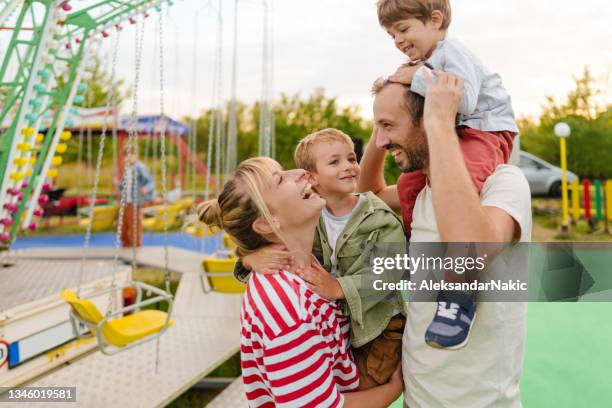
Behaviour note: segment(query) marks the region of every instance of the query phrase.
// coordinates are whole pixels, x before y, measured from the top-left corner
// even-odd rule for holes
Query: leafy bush
[[[567,99],[564,103],[557,103],[549,97],[538,122],[526,119],[519,120],[519,127],[521,131],[521,148],[542,158],[556,165],[560,165],[559,139],[554,135],[553,129],[555,124],[562,121],[568,123],[571,129],[571,134],[567,141],[568,157],[568,168],[583,178],[612,178],[612,106],[600,106],[595,98],[605,90],[597,89],[597,85],[586,68],[581,78],[576,79],[576,87],[568,94]]]

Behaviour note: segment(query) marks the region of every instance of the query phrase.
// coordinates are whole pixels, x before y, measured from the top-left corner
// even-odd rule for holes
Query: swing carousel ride
[[[214,13],[217,35],[213,61],[212,101],[204,164],[198,160],[196,119],[187,127],[165,115],[165,30],[172,0],[88,0],[84,1],[48,0],[0,0],[0,29],[10,32],[0,70],[0,237],[2,266],[0,270],[0,387],[27,386],[77,386],[79,406],[163,406],[191,387],[239,349],[239,300],[243,287],[232,279],[234,260],[231,241],[220,232],[190,225],[186,231],[196,239],[214,239],[215,251],[205,254],[170,246],[167,231],[177,220],[177,213],[192,218],[196,200],[209,198],[221,189],[224,174],[230,173],[237,163],[236,75],[239,0],[235,0],[230,97],[226,104],[223,93],[223,11],[221,0],[210,1],[203,7]],[[79,129],[79,156],[83,139],[84,106],[95,59],[105,45],[109,48],[110,88],[104,108],[98,109],[103,118],[98,134],[94,176],[81,215],[85,232],[82,249],[64,248],[10,249],[21,232],[35,230],[47,203],[74,129]],[[163,246],[121,248],[120,236],[127,203],[135,200],[136,171],[130,171],[129,154],[138,156],[143,139],[161,174],[161,200],[144,223],[145,228],[163,232]],[[262,92],[259,131],[259,155],[274,156],[274,114],[272,104],[272,51],[271,6],[263,0]],[[135,46],[131,113],[121,121],[118,116],[115,88],[119,45],[130,33]],[[139,116],[139,86],[143,69],[159,67],[159,115]],[[98,197],[105,147],[111,137],[114,170],[123,184],[118,198],[101,205]],[[191,163],[191,194],[171,198],[168,180],[168,159],[174,146],[182,172]],[[156,64],[142,65],[145,27],[150,19],[156,23]],[[108,224],[117,226],[114,247],[90,247],[92,236],[100,224]],[[163,271],[162,288],[133,279],[133,272],[142,265]],[[197,55],[199,51],[197,15],[193,40],[192,106],[196,106]],[[195,178],[205,178],[203,197],[197,197]],[[173,272],[181,276],[175,293],[171,292],[170,277]]]

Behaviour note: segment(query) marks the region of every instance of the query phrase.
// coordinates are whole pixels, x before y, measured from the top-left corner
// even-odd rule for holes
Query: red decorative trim
[[[8,363],[8,350],[9,344],[7,341],[0,339],[0,343],[6,345],[6,356],[4,356],[4,361],[0,361],[0,368],[1,368],[6,364]]]

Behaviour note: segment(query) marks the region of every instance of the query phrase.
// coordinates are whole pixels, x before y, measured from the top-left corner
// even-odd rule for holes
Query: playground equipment
[[[593,184],[589,179],[584,179],[580,184],[578,180],[574,180],[569,186],[568,192],[571,197],[571,206],[570,211],[571,219],[571,223],[575,225],[578,220],[585,219],[593,229],[599,221],[604,221],[604,231],[609,233],[608,222],[612,220],[612,180],[595,180]]]
[[[60,295],[72,308],[70,315],[75,334],[79,336],[79,323],[90,328],[97,338],[99,350],[104,354],[109,355],[124,351],[159,337],[171,326],[172,298],[170,291],[170,273],[168,267],[167,244],[168,219],[166,167],[166,139],[163,124],[160,133],[160,149],[162,184],[162,198],[164,202],[159,211],[161,216],[161,229],[164,233],[165,240],[164,251],[164,263],[165,291],[150,286],[141,282],[132,281],[122,286],[115,285],[114,275],[117,268],[113,268],[113,277],[111,287],[107,291],[109,295],[126,287],[136,288],[138,294],[135,303],[114,312],[107,311],[106,318],[102,315],[92,302],[80,298],[69,290],[64,290]],[[129,130],[128,145],[125,151],[125,172],[128,168],[128,156],[138,154],[136,122],[137,118],[139,74],[141,66],[144,31],[144,18],[136,29],[135,76],[131,126]],[[131,201],[136,202],[138,193],[134,188],[128,192],[128,177],[122,177],[121,198],[119,208],[116,238],[116,249],[118,258],[119,244],[125,208],[128,200],[128,194],[132,194]],[[99,183],[107,126],[105,120],[99,144],[94,185],[91,193],[89,213],[93,214]],[[108,95],[108,106],[114,106],[113,89],[116,66],[117,46],[113,54],[111,89]],[[165,301],[168,305],[168,312],[154,311],[140,311],[140,308]],[[163,53],[160,53],[160,59],[161,117],[164,117],[163,78]],[[84,250],[88,247],[93,225],[93,217],[90,216],[86,232]],[[157,297],[144,301],[142,300],[142,290],[155,293]],[[131,170],[131,186],[136,186],[136,172]],[[135,252],[132,251],[132,272],[136,265]],[[117,319],[117,317],[133,310],[137,313]],[[133,227],[133,243],[137,242],[137,230]],[[163,51],[163,38],[160,38],[160,46]],[[114,349],[107,348],[106,343],[113,345]],[[164,18],[160,15],[160,28]],[[135,225],[137,220],[130,220]],[[115,35],[118,41],[119,32]]]
[[[150,8],[163,6],[161,1],[90,1],[84,6],[81,1],[73,6],[67,1],[29,0],[18,9],[19,1],[8,4],[15,11],[11,37],[0,67],[0,124],[1,128],[0,153],[0,240],[8,247],[22,228],[36,229],[35,219],[43,215],[42,206],[48,204],[53,189],[53,181],[63,160],[62,156],[72,135],[67,129],[73,126],[77,111],[74,105],[82,104],[90,72],[89,55],[96,51],[110,29],[125,21],[143,19]],[[84,327],[67,317],[68,305],[56,294],[60,289],[72,286],[78,278],[77,292],[81,299],[100,308],[107,301],[107,319],[120,309],[123,301],[121,290],[126,284],[136,288],[138,284],[131,282],[131,273],[115,258],[112,264],[107,261],[89,261],[85,255],[95,216],[90,219],[82,260],[78,263],[53,258],[55,251],[46,256],[54,259],[21,259],[10,253],[3,254],[2,265],[3,284],[0,296],[0,337],[8,350],[0,358],[0,385],[11,386],[22,383],[91,350],[93,338],[82,338]],[[131,325],[130,330],[139,334],[128,339],[133,342],[144,340],[143,333]],[[88,202],[92,214],[93,205],[98,202],[95,192]],[[0,5],[1,18],[5,21],[6,1]],[[126,327],[125,320],[118,328]],[[112,280],[107,276],[112,269]],[[135,304],[134,310],[143,305]]]
[[[107,0],[91,1],[77,11],[69,1],[49,0],[25,1],[18,14],[10,41],[0,69],[0,85],[2,100],[0,115],[0,124],[8,123],[8,128],[2,133],[2,146],[7,146],[0,154],[0,219],[7,220],[0,225],[0,238],[6,245],[13,241],[20,228],[36,229],[36,223],[33,219],[42,215],[39,206],[49,200],[42,188],[55,178],[72,134],[64,128],[72,128],[76,107],[83,103],[91,68],[89,55],[101,45],[101,39],[109,36],[110,29],[146,16],[147,10],[161,7],[162,0],[137,0],[126,2]],[[42,119],[50,119],[50,124],[45,131],[41,125]],[[14,9],[15,2],[1,9],[3,18],[8,7]]]
[[[0,26],[2,26],[15,12],[22,4],[24,0],[0,0]]]
[[[208,200],[210,193],[210,175],[212,171],[213,139],[215,139],[215,167],[216,181],[214,185],[216,195],[221,191],[222,169],[226,175],[236,167],[236,143],[237,131],[236,108],[236,80],[238,21],[238,0],[235,4],[231,94],[228,111],[228,118],[227,141],[223,136],[224,131],[222,127],[223,119],[220,107],[221,91],[222,53],[222,25],[221,8],[219,8],[218,21],[217,46],[213,92],[213,110],[210,123],[207,156],[207,177],[205,187],[204,199]],[[258,155],[274,157],[275,153],[274,111],[272,102],[273,94],[273,58],[272,25],[270,17],[272,10],[268,0],[263,0],[262,78],[260,108],[259,136]],[[243,293],[244,285],[236,280],[233,276],[235,257],[234,253],[225,253],[218,248],[213,257],[207,257],[202,261],[201,282],[203,291],[207,294],[210,290],[226,293]],[[223,242],[227,248],[235,248],[235,243],[224,233]],[[193,234],[205,234],[213,230],[190,227]],[[209,282],[209,290],[204,282]],[[225,164],[221,163],[223,155]]]
[[[152,216],[145,218],[143,222],[143,228],[147,230],[156,231],[164,231],[164,225],[168,228],[177,225],[181,219],[181,215],[184,213],[183,206],[175,204],[166,207],[160,206],[153,208],[154,212]]]
[[[42,258],[13,256],[5,253],[2,257],[2,284],[0,288],[0,342],[6,343],[7,349],[3,354],[0,350],[0,387],[15,386],[51,370],[92,350],[95,346],[95,338],[80,338],[76,336],[68,315],[68,308],[65,302],[56,295],[59,291],[74,284],[81,273],[80,260],[52,259],[48,256],[59,252],[54,249]],[[106,307],[110,301],[112,311],[118,310],[123,301],[120,291],[116,291],[111,294],[101,292],[110,287],[109,269],[113,267],[112,260],[86,260],[80,295],[100,307]],[[121,265],[115,275],[116,285],[124,285],[128,280],[128,268]]]
[[[591,228],[594,229],[599,221],[604,221],[604,232],[609,233],[608,221],[612,220],[612,180],[603,181],[595,180],[593,186],[589,179],[584,179],[581,186],[578,179],[574,179],[568,188],[567,177],[567,153],[566,140],[570,135],[571,131],[570,126],[563,122],[559,122],[554,127],[554,133],[560,140],[560,152],[562,175],[562,224],[561,233],[567,237],[569,233],[570,215],[571,211],[571,224],[574,225],[583,215]],[[591,204],[593,192],[595,197],[594,208]],[[571,192],[571,210],[569,204],[569,192]]]
[[[119,212],[119,208],[115,205],[105,205],[103,206],[95,206],[89,211],[82,209],[80,214],[84,217],[80,221],[80,225],[86,229],[90,223],[92,231],[104,231],[113,228]]]
[[[567,178],[567,159],[566,138],[570,136],[571,131],[570,127],[564,122],[560,122],[555,125],[554,130],[555,135],[560,139],[560,152],[562,175],[562,220],[561,233],[566,236],[569,232],[568,211]]]
[[[51,386],[55,384],[74,384],[79,390],[79,404],[108,406],[137,404],[143,406],[165,406],[238,350],[240,297],[213,293],[203,296],[197,282],[208,285],[200,279],[201,254],[167,247],[149,248],[129,249],[88,248],[96,218],[88,218],[82,257],[72,249],[27,250],[9,254],[16,265],[13,279],[7,280],[11,268],[5,266],[3,282],[0,289],[0,386],[14,386],[35,379],[29,386]],[[64,0],[29,0],[21,10],[0,73],[0,123],[3,127],[0,154],[2,205],[3,215],[11,214],[10,220],[0,226],[5,245],[9,246],[21,230],[41,216],[38,200],[45,201],[44,183],[52,184],[62,160],[77,114],[75,108],[84,102],[89,66],[87,61],[103,38],[118,39],[121,25],[141,23],[151,7],[162,8],[162,1],[138,1],[92,0],[68,3]],[[142,283],[133,281],[131,268],[123,265],[123,261],[163,269],[165,289],[156,293],[156,301],[172,300],[171,313],[150,318],[126,319],[122,289],[128,287],[148,291]],[[169,290],[169,267],[181,277],[176,297],[171,297]],[[162,159],[171,135],[162,126],[159,138]],[[47,297],[28,297],[32,283],[39,282]],[[150,367],[154,357],[156,370],[153,379],[142,376],[142,367]],[[97,175],[88,205],[95,203],[99,181]],[[127,143],[133,151],[135,132],[131,124]],[[28,268],[28,287],[17,286],[26,282],[22,269]],[[72,289],[61,297],[56,294],[68,286]],[[162,171],[162,185],[166,186],[167,171]],[[163,66],[163,41],[160,41],[160,58]],[[145,305],[137,300],[131,312]],[[94,347],[101,351],[83,355]],[[141,320],[147,328],[134,327]],[[165,119],[162,99],[160,117]],[[64,71],[66,81],[57,81]],[[137,111],[135,104],[132,108],[132,119]],[[101,140],[98,159],[104,148]],[[95,214],[95,208],[89,207],[89,214]],[[138,84],[138,68],[134,85]],[[0,0],[0,12],[5,3]],[[39,97],[40,102],[28,102]],[[39,255],[40,261],[30,261]],[[120,355],[106,356],[121,351]]]
[[[149,340],[151,336],[161,334],[174,324],[170,317],[172,307],[172,295],[150,285],[131,282],[119,286],[111,287],[106,292],[121,290],[128,288],[136,288],[137,292],[136,304],[127,306],[103,316],[94,303],[86,299],[81,299],[73,292],[67,289],[63,290],[60,295],[71,307],[71,320],[74,332],[81,334],[77,322],[84,323],[96,337],[99,350],[106,355],[112,355],[139,345]],[[148,310],[138,311],[142,307],[159,303],[166,302],[168,306],[168,313],[157,310]],[[141,300],[143,291],[153,292],[156,296],[145,301]],[[109,348],[108,344],[115,346]],[[125,314],[137,311],[131,314]]]
[[[224,246],[227,248],[232,249],[236,248],[236,245],[227,234],[224,234],[223,239]]]
[[[243,293],[245,289],[245,285],[235,279],[233,273],[236,261],[235,255],[232,253],[228,253],[226,258],[221,258],[218,252],[215,257],[205,257],[202,263],[203,268],[201,280],[203,292],[207,293],[211,291],[211,290],[222,293]],[[207,280],[210,286],[210,290],[204,283],[204,280]]]
[[[222,84],[223,62],[223,22],[221,4],[218,8],[216,48],[214,59],[213,81],[211,103],[211,112],[206,153],[206,177],[204,199],[207,200],[211,194],[221,191],[223,174],[230,174],[236,166],[237,158],[237,114],[236,107],[237,103],[236,94],[237,71],[238,11],[238,0],[234,0],[233,47],[231,78],[231,95],[228,106],[228,124],[227,131],[224,127],[222,100],[223,89]],[[273,101],[273,28],[271,16],[272,12],[271,1],[263,0],[262,74],[261,81],[260,116],[258,140],[258,155],[263,156],[275,157],[275,127]],[[196,64],[195,60],[196,54],[194,51],[194,73]],[[216,175],[215,179],[211,180],[212,173]],[[213,193],[209,189],[214,186]],[[195,102],[195,97],[193,93],[192,98]],[[213,169],[213,155],[214,157],[214,172]]]

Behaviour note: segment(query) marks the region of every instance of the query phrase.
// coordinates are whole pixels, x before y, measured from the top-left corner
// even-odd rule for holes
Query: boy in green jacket
[[[370,259],[377,245],[389,244],[398,245],[405,250],[405,236],[400,219],[384,202],[371,192],[359,194],[355,193],[360,170],[350,137],[338,130],[329,128],[321,130],[305,137],[297,146],[294,158],[297,167],[307,170],[308,181],[316,192],[327,201],[318,225],[312,253],[320,263],[313,263],[312,268],[301,268],[296,274],[304,279],[312,290],[329,299],[341,301],[345,312],[351,319],[353,353],[359,370],[361,390],[386,383],[401,360],[401,341],[405,320],[405,310],[399,291],[373,291],[372,283],[376,280],[391,282],[398,280],[398,275],[391,272],[379,275],[373,274]],[[269,271],[287,266],[272,259],[286,259],[290,254],[279,249],[267,248],[243,258],[242,263],[259,272]],[[237,270],[236,275],[240,280],[244,280],[244,271]]]

